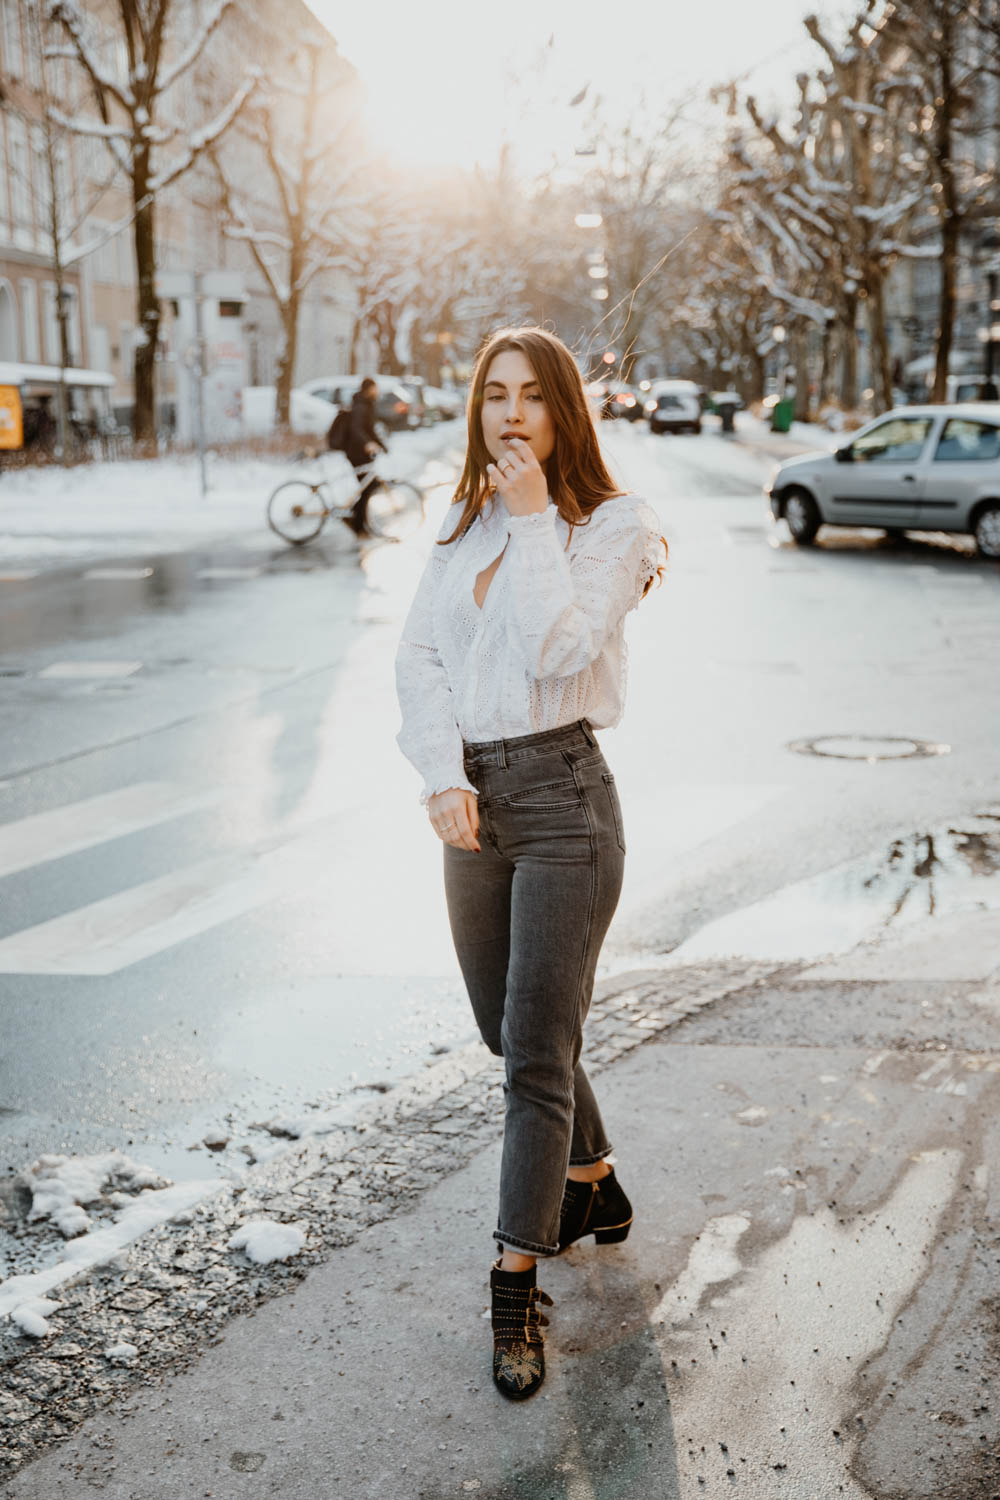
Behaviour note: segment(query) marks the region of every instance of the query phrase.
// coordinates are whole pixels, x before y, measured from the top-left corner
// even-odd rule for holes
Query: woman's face
[[[555,429],[553,419],[543,399],[532,367],[524,353],[518,350],[505,350],[494,357],[487,371],[483,392],[481,422],[485,445],[495,463],[508,451],[509,438],[519,437],[530,446],[538,462],[543,466],[552,454],[555,442]]]

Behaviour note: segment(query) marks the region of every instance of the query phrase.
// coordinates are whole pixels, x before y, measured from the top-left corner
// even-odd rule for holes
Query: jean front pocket
[[[496,800],[502,805],[519,811],[547,813],[568,811],[582,806],[580,791],[574,779],[564,779],[527,787],[520,791],[510,793]]]
[[[610,804],[614,820],[617,841],[622,853],[626,853],[626,848],[621,808],[613,774],[609,771],[604,771],[602,777]]]

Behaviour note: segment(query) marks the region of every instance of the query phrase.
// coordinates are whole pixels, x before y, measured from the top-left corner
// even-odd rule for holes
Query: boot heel
[[[604,1244],[621,1243],[627,1239],[631,1226],[631,1221],[624,1225],[606,1229],[596,1230],[594,1236],[596,1244]]]

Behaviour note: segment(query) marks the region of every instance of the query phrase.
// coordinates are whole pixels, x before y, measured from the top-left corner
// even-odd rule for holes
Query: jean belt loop
[[[504,742],[501,738],[495,741],[495,747],[499,769],[507,770],[507,761]]]
[[[596,748],[598,743],[589,723],[587,720],[583,719],[580,722],[580,726],[588,742],[591,746]]]

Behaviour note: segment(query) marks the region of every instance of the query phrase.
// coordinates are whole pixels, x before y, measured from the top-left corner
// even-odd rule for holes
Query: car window
[[[952,418],[945,425],[934,455],[934,461],[991,461],[1000,457],[1000,426],[966,419]]]
[[[911,462],[918,459],[923,448],[931,425],[931,417],[891,417],[854,440],[851,446],[854,458],[868,462]]]

